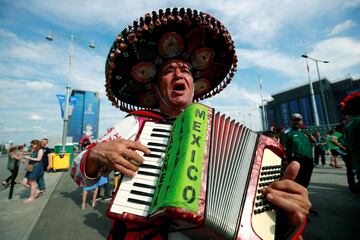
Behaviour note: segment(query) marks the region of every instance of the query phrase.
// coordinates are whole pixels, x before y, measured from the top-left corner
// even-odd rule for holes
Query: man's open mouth
[[[183,83],[177,83],[173,86],[173,90],[176,91],[184,91],[185,89],[185,84]]]

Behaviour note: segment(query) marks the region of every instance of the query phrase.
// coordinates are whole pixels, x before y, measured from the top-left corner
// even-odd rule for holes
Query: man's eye
[[[186,73],[190,73],[190,69],[188,68],[184,68],[183,67],[182,72]]]
[[[172,69],[168,69],[163,72],[164,74],[168,74],[174,71],[170,70]]]

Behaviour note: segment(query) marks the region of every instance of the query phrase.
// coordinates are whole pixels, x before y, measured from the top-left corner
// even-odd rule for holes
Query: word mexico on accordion
[[[283,151],[279,143],[272,139],[256,133],[231,119],[217,113],[213,109],[201,104],[195,103],[186,108],[172,124],[157,123],[152,121],[146,121],[138,137],[140,141],[150,149],[152,153],[144,155],[144,163],[140,166],[137,174],[133,178],[124,176],[106,213],[111,217],[127,221],[154,225],[166,222],[173,231],[181,231],[195,239],[274,239],[276,212],[261,193],[261,188],[280,178],[282,171],[281,166]]]

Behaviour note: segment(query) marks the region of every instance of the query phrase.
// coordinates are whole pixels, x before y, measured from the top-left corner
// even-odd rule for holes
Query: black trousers
[[[296,182],[303,186],[307,188],[310,182],[311,177],[313,170],[314,165],[313,164],[313,159],[308,157],[302,156],[300,157],[294,157],[289,161],[295,161],[299,162],[300,166],[300,169],[298,174],[296,178],[295,177],[295,182]]]
[[[11,175],[7,178],[5,180],[6,183],[10,184],[10,180],[15,179],[13,180],[15,183],[15,180],[18,174],[18,167],[16,168],[15,166],[15,169],[10,171],[11,173]]]
[[[325,151],[320,148],[316,147],[315,146],[314,153],[315,157],[314,158],[314,162],[317,166],[319,163],[319,157],[321,157],[321,161],[322,165],[325,165]]]

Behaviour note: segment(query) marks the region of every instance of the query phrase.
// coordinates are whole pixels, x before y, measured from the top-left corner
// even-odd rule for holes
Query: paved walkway
[[[44,195],[38,198],[32,203],[25,204],[22,202],[30,196],[30,190],[29,190],[20,184],[15,184],[12,199],[8,199],[9,193],[9,188],[4,189],[1,185],[0,190],[0,232],[0,239],[5,240],[19,240],[28,239],[28,237],[31,233],[48,201],[57,184],[64,173],[62,172],[55,173],[45,173],[45,180],[47,191]],[[6,170],[6,166],[3,162],[7,163],[7,157],[5,158],[0,158],[1,171],[0,172],[1,182],[8,176],[10,172]],[[19,168],[19,172],[17,180],[20,182],[25,174],[23,163]]]

